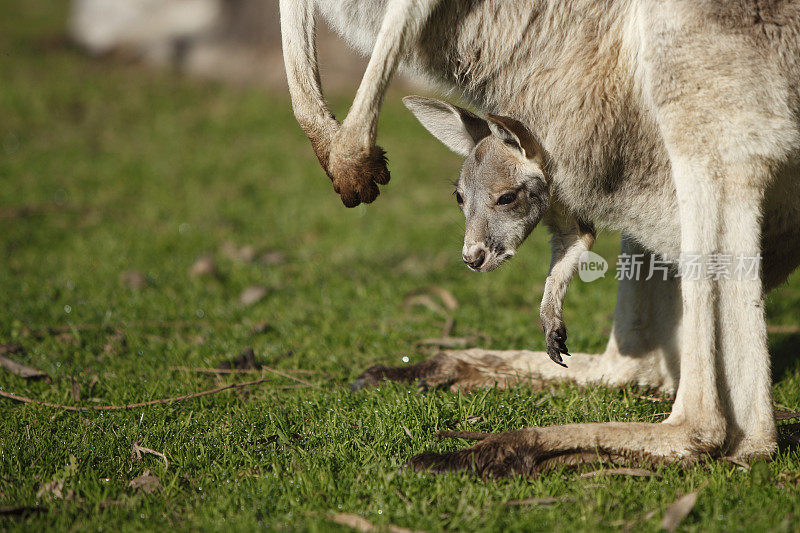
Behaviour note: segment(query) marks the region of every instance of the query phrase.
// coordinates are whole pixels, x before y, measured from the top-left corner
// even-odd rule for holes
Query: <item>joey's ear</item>
[[[524,124],[517,120],[510,117],[487,114],[488,123],[491,133],[508,145],[520,151],[522,155],[529,159],[537,159],[542,160],[544,156],[544,149],[530,130]]]
[[[427,130],[454,152],[466,157],[478,141],[491,134],[486,121],[467,110],[442,101],[418,96],[405,96],[402,101]]]

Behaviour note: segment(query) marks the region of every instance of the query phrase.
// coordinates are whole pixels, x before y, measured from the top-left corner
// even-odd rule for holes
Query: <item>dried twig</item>
[[[554,497],[534,497],[530,498],[519,499],[502,502],[502,505],[509,506],[535,505],[546,506],[552,505],[556,503],[573,501],[572,499],[567,497],[556,498]]]
[[[624,467],[620,468],[610,468],[593,471],[580,474],[579,478],[593,478],[603,476],[615,476],[648,477],[660,477],[660,474],[649,470],[638,468],[629,468]]]
[[[740,467],[748,471],[750,470],[750,465],[747,463],[738,459],[728,456],[726,456],[722,458],[722,459],[730,463]]]
[[[270,372],[283,377],[293,380],[297,382],[313,388],[319,389],[320,388],[316,385],[300,378],[285,373],[267,366],[261,366],[260,368],[265,371]]]
[[[30,398],[10,392],[0,390],[0,397],[4,397],[14,401],[33,404],[70,411],[84,412],[93,411],[109,411],[130,409],[161,404],[169,404],[175,402],[187,400],[217,393],[230,389],[239,389],[260,384],[271,380],[267,378],[262,378],[257,380],[247,382],[230,384],[212,389],[190,394],[130,404],[98,406],[72,406],[43,401]]]
[[[767,325],[767,333],[778,334],[792,334],[800,332],[800,326],[794,325]]]
[[[416,341],[416,346],[420,347],[429,346],[427,347],[450,348],[462,348],[467,346],[474,341],[474,338],[468,337],[451,337],[446,335],[439,338],[427,338]]]
[[[781,421],[795,419],[800,418],[800,411],[774,411],[775,421]]]
[[[438,432],[433,437],[440,438],[461,438],[467,440],[482,440],[492,435],[492,433],[471,431],[446,430]]]
[[[165,471],[168,470],[169,464],[168,457],[167,459],[166,455],[153,449],[141,446],[136,441],[132,447],[132,459],[137,461],[141,461],[143,454],[149,454],[157,456],[162,458],[165,462]]]
[[[0,366],[13,373],[21,377],[28,379],[37,379],[46,378],[47,374],[38,370],[21,364],[0,354]]]
[[[362,533],[368,533],[384,531],[391,533],[417,533],[412,530],[391,524],[378,526],[358,515],[350,513],[331,513],[326,517],[330,520],[338,524],[345,526]]]

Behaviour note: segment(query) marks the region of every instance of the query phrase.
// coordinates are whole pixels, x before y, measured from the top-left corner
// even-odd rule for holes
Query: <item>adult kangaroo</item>
[[[428,0],[340,1],[280,0],[284,53],[294,112],[346,206],[372,201],[389,177],[382,150],[375,145],[376,123],[384,91],[398,64],[458,92],[479,109],[518,121],[537,134],[545,152],[553,197],[573,217],[623,232],[623,251],[656,254],[675,261],[685,254],[764,257],[755,279],[627,280],[620,284],[613,334],[604,355],[574,355],[568,370],[555,365],[541,352],[517,351],[445,353],[405,372],[435,381],[481,384],[503,382],[512,370],[539,377],[615,383],[634,382],[677,391],[671,414],[663,423],[603,423],[531,428],[493,435],[464,450],[447,454],[425,453],[411,459],[415,468],[439,471],[460,469],[493,475],[536,472],[554,463],[640,458],[649,460],[690,461],[707,454],[747,458],[772,455],[776,449],[763,294],[780,282],[800,263],[800,163],[800,1],[644,0],[507,1]],[[372,56],[350,112],[340,125],[329,112],[322,97],[314,50],[314,6],[355,46]],[[475,125],[469,116],[451,112],[449,146],[462,148],[475,160]],[[404,376],[404,371],[377,368],[362,378]]]

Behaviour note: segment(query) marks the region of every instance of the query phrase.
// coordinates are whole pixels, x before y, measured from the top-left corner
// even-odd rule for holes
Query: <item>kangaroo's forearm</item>
[[[590,226],[575,222],[578,229],[576,233],[566,234],[555,232],[552,239],[552,254],[550,271],[546,280],[542,304],[542,309],[555,314],[556,318],[561,318],[564,300],[569,284],[577,271],[581,254],[592,249],[595,239],[594,229]]]
[[[589,224],[583,224],[573,219],[564,219],[549,224],[553,233],[551,244],[552,252],[551,267],[546,282],[540,310],[540,318],[545,335],[548,355],[557,364],[565,366],[561,354],[569,355],[566,343],[567,335],[566,326],[563,320],[563,304],[569,284],[578,267],[581,254],[591,249],[595,239],[594,228]]]
[[[350,111],[343,124],[343,129],[358,143],[366,147],[372,146],[375,141],[379,113],[386,90],[397,69],[399,62],[412,44],[417,40],[428,17],[440,0],[391,0],[387,6],[382,25],[366,70]]]
[[[335,119],[325,103],[321,86],[316,49],[316,39],[315,8],[313,0],[280,0],[280,8],[282,43],[287,80],[295,116],[299,124],[311,141],[317,154],[321,162],[325,167],[329,145],[337,125]]]

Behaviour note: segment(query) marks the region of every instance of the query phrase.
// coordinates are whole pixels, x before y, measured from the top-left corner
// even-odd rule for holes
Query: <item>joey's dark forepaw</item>
[[[560,365],[566,368],[567,366],[563,361],[562,354],[569,356],[569,351],[566,345],[566,328],[563,324],[558,327],[550,330],[546,334],[546,339],[547,353],[551,360]]]

